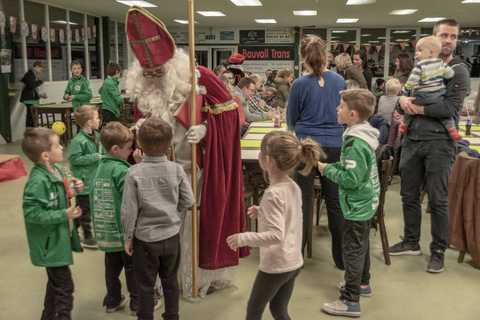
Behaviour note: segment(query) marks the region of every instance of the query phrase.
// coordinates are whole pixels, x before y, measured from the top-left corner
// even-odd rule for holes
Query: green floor
[[[372,277],[373,297],[362,299],[362,319],[451,320],[480,320],[480,270],[473,269],[468,263],[457,264],[457,252],[448,251],[446,258],[446,272],[434,276],[425,272],[427,255],[416,257],[394,257],[392,266],[387,266],[383,263],[379,235],[372,232],[371,240],[372,250]],[[32,320],[40,318],[46,281],[45,269],[33,267],[30,263],[27,250],[21,207],[21,199],[25,178],[0,184],[0,203],[2,219],[0,225],[0,319]],[[330,242],[325,226],[326,222],[322,217],[321,226],[315,229],[313,259],[308,259],[297,281],[290,307],[291,319],[326,319],[331,318],[320,312],[321,303],[338,298],[336,286],[343,273],[333,267],[329,250]],[[103,254],[97,251],[87,251],[75,256],[75,264],[72,269],[75,283],[75,299],[73,315],[74,320],[121,319],[135,319],[124,312],[106,315],[101,305],[105,289],[104,282]],[[181,301],[181,318],[200,320],[225,320],[244,319],[246,304],[256,271],[258,256],[254,255],[242,261],[237,271],[235,283],[238,288],[216,293],[195,304]],[[399,186],[396,182],[388,193],[386,208],[388,233],[391,242],[398,240],[403,227],[399,194]],[[429,229],[429,215],[424,214],[422,250],[428,255]],[[18,145],[0,146],[0,153],[19,153]],[[267,310],[263,319],[272,319]],[[156,319],[161,319],[159,309]]]

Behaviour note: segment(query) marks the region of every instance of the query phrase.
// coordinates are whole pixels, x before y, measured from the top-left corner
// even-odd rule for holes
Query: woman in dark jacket
[[[335,61],[337,73],[338,73],[346,80],[355,80],[362,89],[368,89],[367,82],[363,74],[362,69],[354,65],[350,56],[346,53],[342,53],[335,57]]]
[[[413,68],[413,61],[411,57],[406,53],[400,53],[395,60],[395,71],[393,75],[393,77],[399,80],[402,85],[404,85],[408,79],[410,73]]]
[[[361,70],[366,81],[366,83],[368,90],[371,90],[372,85],[372,81],[373,75],[370,69],[369,69],[366,57],[360,52],[356,51],[353,56],[353,63],[357,68]]]
[[[20,101],[25,105],[27,109],[26,122],[26,127],[33,127],[34,125],[32,111],[32,105],[37,104],[40,98],[48,98],[45,94],[40,95],[37,88],[43,84],[43,82],[40,77],[44,69],[43,64],[39,61],[34,61],[33,68],[26,72],[21,81],[24,85],[21,95]]]

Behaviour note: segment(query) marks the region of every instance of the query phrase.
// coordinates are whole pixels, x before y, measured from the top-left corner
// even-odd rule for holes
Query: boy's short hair
[[[374,112],[376,100],[374,95],[370,91],[366,89],[350,89],[348,90],[342,91],[341,96],[342,100],[348,105],[349,110],[353,110],[357,112],[361,121],[367,120]]]
[[[401,91],[402,85],[399,80],[395,78],[390,78],[385,84],[385,92],[387,96],[397,96]]]
[[[433,54],[437,56],[440,54],[442,47],[441,41],[435,36],[429,36],[421,38],[418,42],[417,46],[429,49]]]
[[[248,87],[252,84],[256,85],[255,84],[255,83],[252,79],[248,77],[241,78],[237,86],[241,89]]]
[[[35,61],[33,64],[34,69],[36,67],[44,68],[44,64],[40,61]]]
[[[138,140],[141,147],[146,155],[152,155],[154,156],[163,155],[166,153],[170,146],[173,135],[171,126],[163,120],[157,117],[151,117],[146,119],[140,127],[138,133]]]
[[[99,112],[96,106],[90,105],[84,105],[80,107],[79,107],[75,113],[74,112],[75,119],[75,121],[80,127],[84,127],[87,122],[92,119],[93,119],[95,112]]]
[[[80,61],[76,60],[74,61],[72,61],[70,65],[70,69],[72,69],[73,66],[77,65],[83,68],[82,63]]]
[[[32,162],[36,163],[40,161],[41,155],[44,152],[50,152],[52,145],[50,138],[55,135],[54,131],[48,128],[40,127],[36,128],[26,128],[21,146],[24,153]]]
[[[105,149],[109,152],[113,146],[117,145],[121,148],[125,146],[128,143],[132,141],[134,137],[132,132],[125,126],[119,122],[113,121],[108,123],[102,128],[101,133],[101,142]]]
[[[109,76],[114,76],[116,73],[121,71],[121,68],[119,64],[113,62],[109,62],[106,69],[106,74]]]

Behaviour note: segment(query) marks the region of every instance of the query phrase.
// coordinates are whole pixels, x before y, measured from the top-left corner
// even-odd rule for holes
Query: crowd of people
[[[260,319],[268,303],[274,319],[289,319],[288,305],[294,289],[295,280],[302,268],[307,224],[312,220],[314,179],[319,177],[326,205],[333,261],[337,268],[345,271],[344,281],[339,284],[340,299],[323,304],[322,310],[329,315],[356,317],[361,316],[360,297],[370,297],[374,294],[371,286],[369,232],[378,205],[380,189],[375,151],[380,144],[390,144],[401,149],[400,160],[401,191],[405,229],[403,240],[389,248],[390,255],[420,255],[421,195],[425,191],[428,195],[432,221],[430,255],[427,271],[434,274],[444,271],[444,256],[448,239],[448,174],[454,160],[459,116],[470,88],[468,67],[454,54],[460,26],[455,20],[447,19],[436,23],[432,35],[417,42],[415,62],[408,55],[398,54],[394,76],[390,79],[373,79],[360,52],[328,56],[325,41],[311,34],[301,39],[300,52],[304,68],[302,76],[295,79],[291,70],[268,70],[262,75],[247,73],[236,64],[215,67],[216,81],[225,85],[227,102],[220,103],[224,111],[239,110],[233,119],[243,133],[251,122],[285,117],[289,131],[268,133],[262,140],[259,163],[269,184],[259,205],[248,209],[248,216],[258,219],[258,232],[243,229],[225,235],[223,244],[235,252],[244,247],[260,247],[259,271],[253,285],[246,313],[246,319]],[[171,125],[153,113],[136,128],[136,134],[119,122],[122,103],[118,86],[120,68],[112,63],[107,69],[108,76],[100,91],[102,98],[102,126],[97,108],[88,105],[91,91],[78,63],[72,63],[72,77],[65,91],[65,100],[72,102],[79,131],[67,149],[71,176],[57,165],[63,161],[63,151],[56,134],[47,128],[27,128],[22,146],[25,154],[35,163],[25,189],[23,205],[32,264],[47,268],[48,282],[42,319],[69,319],[73,306],[72,251],[81,251],[77,228],[83,229],[83,247],[98,247],[105,252],[106,293],[103,302],[107,312],[114,312],[124,307],[128,300],[121,293],[119,274],[125,269],[131,309],[139,319],[152,319],[156,303],[156,278],[160,277],[165,303],[164,319],[179,319],[179,296],[180,234],[186,210],[197,204],[184,167],[169,158],[175,134]],[[204,133],[198,137],[195,130],[186,132],[190,143],[197,143],[206,135],[201,123],[197,129]],[[38,65],[28,81],[29,88],[39,87],[35,77],[43,66]],[[205,192],[202,199],[216,196]],[[38,92],[24,98],[38,98]],[[240,135],[233,135],[237,145]],[[333,61],[336,69],[328,70]]]

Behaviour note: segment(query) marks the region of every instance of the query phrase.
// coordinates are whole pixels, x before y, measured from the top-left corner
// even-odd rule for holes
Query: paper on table
[[[246,149],[244,148],[253,149],[260,149],[261,145],[261,140],[241,140],[241,148]]]

